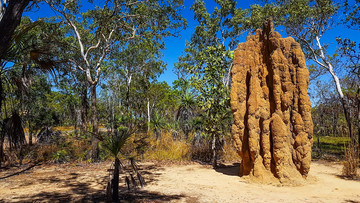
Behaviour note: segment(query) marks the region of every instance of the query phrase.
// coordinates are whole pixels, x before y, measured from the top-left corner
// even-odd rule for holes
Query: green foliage
[[[72,1],[54,1],[48,0],[47,3],[60,15],[59,20],[61,21],[62,29],[67,31],[68,38],[62,41],[61,46],[68,55],[66,59],[70,58],[70,62],[85,75],[90,83],[97,84],[101,71],[107,69],[105,58],[110,56],[116,50],[125,51],[128,46],[130,47],[138,42],[148,43],[148,47],[159,47],[147,42],[150,40],[155,43],[161,43],[164,37],[171,36],[184,26],[184,21],[179,14],[183,2],[178,0],[169,0],[160,2],[156,1],[139,1],[135,2],[119,1],[107,1],[100,4],[88,3],[88,10],[84,11],[83,5],[78,2]]]
[[[339,37],[335,39],[340,46],[337,51],[342,57],[346,59],[343,63],[345,67],[349,70],[349,77],[354,79],[357,80],[360,78],[360,50],[360,43],[355,41],[353,41],[347,38],[343,38]]]
[[[185,49],[186,55],[179,58],[179,62],[176,68],[187,70],[191,75],[190,81],[192,86],[198,93],[197,97],[199,105],[205,114],[204,118],[205,120],[206,132],[212,135],[220,136],[223,132],[227,130],[228,126],[219,125],[224,119],[224,112],[227,112],[230,107],[229,98],[229,80],[233,54],[230,50],[234,48],[238,37],[241,32],[239,25],[240,19],[247,13],[236,7],[236,1],[216,1],[220,8],[216,7],[211,15],[206,9],[204,1],[195,1],[191,8],[194,12],[195,18],[199,24],[195,29],[195,33],[192,36]],[[183,98],[183,102],[192,98],[185,94]]]
[[[63,150],[56,151],[52,156],[53,161],[57,163],[61,163],[69,161],[70,159],[68,155],[68,153],[65,149],[61,149]]]
[[[251,11],[251,15],[247,17],[247,28],[253,31],[259,28],[262,28],[262,24],[266,19],[270,17],[274,19],[274,24],[280,28],[284,28],[287,34],[295,38],[301,45],[307,57],[314,60],[320,54],[316,42],[316,37],[321,38],[323,34],[334,26],[334,17],[337,13],[339,8],[338,4],[330,0],[291,0],[289,1],[263,0],[259,2],[266,3],[262,6],[256,4],[251,6],[250,11]],[[326,52],[326,47],[324,46],[322,51]]]
[[[161,130],[165,128],[167,125],[165,124],[167,124],[165,119],[157,112],[155,112],[153,117],[151,121],[151,126],[153,130],[156,137],[158,138],[160,136],[161,132]]]
[[[113,157],[117,157],[121,151],[122,148],[126,142],[126,140],[130,137],[133,132],[131,132],[128,128],[124,127],[120,127],[114,132],[116,133],[111,133],[110,135],[106,136],[103,142],[102,141],[102,146],[110,153],[111,153]]]
[[[315,135],[314,138],[314,146],[318,146],[319,143],[320,148],[321,152],[325,154],[330,154],[338,156],[340,155],[340,156],[344,154],[345,150],[345,146],[347,146],[350,142],[350,141],[349,137],[339,137],[327,136],[323,136]]]
[[[344,24],[346,24],[350,27],[348,28],[359,30],[360,28],[360,1],[358,0],[352,1],[346,0],[343,6],[344,6],[344,13],[345,15]]]
[[[230,108],[229,85],[233,54],[232,50],[236,44],[238,36],[243,32],[240,28],[242,22],[242,18],[248,13],[239,8],[236,8],[236,1],[229,0],[223,1],[215,1],[218,5],[211,14],[207,10],[204,1],[198,0],[194,2],[191,8],[194,12],[194,18],[198,21],[198,25],[195,29],[190,42],[187,42],[184,56],[179,57],[179,61],[176,65],[179,72],[186,71],[191,75],[190,82],[191,86],[196,92],[198,105],[201,109],[203,116],[201,116],[204,120],[204,131],[212,138],[213,164],[215,167],[217,157],[216,152],[218,149],[218,140],[225,132],[229,132],[230,126],[229,119],[232,115],[227,113]],[[192,99],[185,94],[182,101],[187,102],[184,99]]]

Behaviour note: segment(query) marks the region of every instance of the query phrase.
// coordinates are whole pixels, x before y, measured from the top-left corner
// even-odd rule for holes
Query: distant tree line
[[[313,106],[313,118],[315,126],[315,134],[321,136],[347,136],[351,138],[351,143],[358,146],[360,135],[360,127],[359,42],[343,37],[341,32],[335,40],[337,44],[327,44],[322,41],[330,30],[339,27],[355,30],[359,30],[359,1],[303,0],[280,1],[276,0],[261,0],[246,9],[240,8],[235,0],[215,0],[216,7],[210,12],[205,1],[195,0],[191,8],[196,22],[195,30],[187,44],[183,55],[179,57],[174,70],[178,77],[171,86],[165,82],[159,82],[158,78],[166,68],[161,52],[165,48],[165,39],[178,36],[188,23],[181,14],[183,0],[149,1],[108,0],[99,2],[59,1],[49,0],[33,1],[4,0],[0,2],[0,106],[2,123],[16,113],[21,117],[23,126],[28,130],[31,146],[33,137],[45,126],[75,126],[80,135],[88,133],[91,138],[93,160],[99,159],[99,124],[113,131],[122,126],[135,129],[141,132],[151,133],[159,139],[164,130],[171,132],[175,139],[187,140],[191,134],[194,144],[200,140],[208,145],[212,154],[213,166],[217,165],[218,153],[222,147],[224,137],[230,134],[232,119],[229,98],[233,51],[242,36],[253,33],[269,17],[273,18],[276,29],[282,30],[286,35],[291,36],[300,43],[308,61],[312,84],[323,80],[323,74],[332,80],[325,82],[327,86],[318,86],[317,102]],[[56,15],[32,21],[29,17],[21,16],[24,9],[33,9],[42,4],[47,4]],[[2,146],[5,139],[4,134],[0,140]]]

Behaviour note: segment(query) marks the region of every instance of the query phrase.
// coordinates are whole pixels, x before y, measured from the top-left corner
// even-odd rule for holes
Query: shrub
[[[163,132],[161,135],[159,140],[156,139],[156,136],[151,136],[149,139],[149,150],[145,152],[145,155],[144,155],[146,159],[155,160],[174,160],[181,161],[190,160],[190,151],[191,145],[185,141],[181,140],[174,140],[172,135],[168,132]]]
[[[346,177],[353,179],[357,178],[357,170],[359,166],[359,159],[356,147],[352,146],[354,145],[348,145],[350,146],[346,149],[345,150],[345,160],[343,163],[343,167],[342,174]]]
[[[56,151],[52,156],[53,161],[56,163],[63,163],[69,161],[70,157],[68,156],[68,152],[66,150],[62,149],[63,150]]]

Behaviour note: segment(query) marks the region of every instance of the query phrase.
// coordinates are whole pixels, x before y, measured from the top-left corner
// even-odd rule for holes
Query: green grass
[[[343,156],[345,153],[345,147],[349,144],[350,140],[350,138],[348,137],[336,137],[324,136],[318,137],[319,136],[314,135],[313,149],[319,148],[320,148],[320,153],[323,154],[329,154],[337,156]],[[317,151],[319,149],[315,150]]]

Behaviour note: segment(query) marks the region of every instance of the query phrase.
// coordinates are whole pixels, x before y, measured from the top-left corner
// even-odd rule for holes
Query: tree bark
[[[93,129],[92,134],[93,132],[92,141],[92,157],[93,161],[97,161],[99,158],[99,140],[97,136],[98,136],[98,122],[97,115],[96,96],[96,84],[92,84],[90,88],[91,88],[91,96],[92,104],[91,108],[92,112],[92,125]]]
[[[354,143],[355,140],[352,131],[352,127],[350,114],[347,102],[342,90],[340,81],[337,75],[335,74],[334,69],[331,63],[325,58],[325,54],[324,53],[323,48],[320,42],[320,37],[318,36],[316,36],[316,42],[320,52],[320,56],[322,60],[326,65],[319,63],[315,56],[315,62],[327,69],[333,78],[336,88],[337,91],[340,98],[341,103],[344,111],[345,117],[349,130],[349,136],[351,140],[351,143],[354,144],[355,142]]]
[[[0,22],[0,59],[3,57],[7,50],[13,34],[16,28],[20,23],[23,11],[26,7],[29,4],[30,0],[10,0],[8,6]]]
[[[148,119],[147,117],[148,121],[148,130],[147,130],[149,134],[150,130],[150,122],[151,122],[150,118],[151,120],[150,115],[150,111],[149,98],[147,98],[147,115]]]
[[[80,133],[82,134],[87,131],[88,119],[87,120],[88,112],[88,107],[89,109],[87,94],[87,87],[86,83],[83,83],[81,93],[81,113],[80,111],[81,116]]]
[[[345,117],[349,131],[349,136],[351,141],[351,145],[352,143],[354,147],[356,143],[356,139],[352,132],[352,127],[351,118],[349,110],[347,103],[347,102],[344,97],[342,98],[340,98],[343,109],[345,116]]]
[[[3,148],[4,138],[3,134],[0,134],[0,167],[1,167],[3,159],[4,153],[3,152]]]
[[[4,91],[3,86],[1,74],[2,76],[3,72],[1,72],[0,77],[0,113],[2,108],[2,103],[5,99]]]
[[[217,155],[216,142],[216,138],[217,138],[215,134],[213,134],[212,147],[212,154],[213,152],[212,157],[212,164],[213,168],[216,168],[217,166]]]
[[[360,154],[360,122],[359,124],[360,120],[360,95],[359,97],[360,93],[360,87],[358,87],[357,94],[357,104],[358,102],[357,106],[358,104],[357,108],[358,106],[358,110],[357,114],[358,112],[357,118],[358,116],[358,138],[357,142],[358,148],[358,153],[360,156],[359,152]]]
[[[33,133],[31,132],[30,131],[29,129],[29,144],[28,142],[29,146],[32,146],[33,144],[32,140],[33,138]]]
[[[120,160],[116,157],[115,159],[114,170],[112,182],[112,202],[119,202],[119,172]]]
[[[127,76],[127,85],[126,100],[126,109],[129,116],[130,97],[130,93],[131,83],[132,76],[130,75],[131,76]]]

